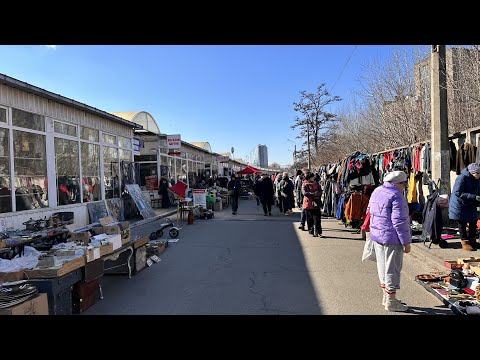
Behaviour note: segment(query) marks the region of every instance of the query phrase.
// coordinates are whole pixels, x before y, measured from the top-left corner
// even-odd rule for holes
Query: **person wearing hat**
[[[412,240],[410,226],[410,222],[408,204],[404,195],[404,191],[407,183],[407,176],[405,172],[401,171],[394,171],[389,173],[385,176],[383,185],[375,189],[371,195],[367,209],[370,213],[370,238],[374,241],[378,274],[380,282],[380,286],[383,290],[383,298],[382,303],[387,311],[393,311],[404,312],[408,310],[408,307],[396,298],[396,292],[400,287],[400,278],[403,261],[403,253],[409,253]]]
[[[449,207],[449,219],[458,221],[461,238],[462,249],[469,251],[473,251],[480,247],[476,240],[477,206],[479,205],[480,197],[478,195],[480,188],[480,166],[475,163],[471,163],[466,168],[461,171],[460,175],[456,178],[452,192]],[[467,231],[467,224],[468,226],[468,234]]]

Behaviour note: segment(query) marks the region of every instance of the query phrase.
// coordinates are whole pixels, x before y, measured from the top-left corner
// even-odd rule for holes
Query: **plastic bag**
[[[374,243],[370,238],[370,234],[368,231],[366,234],[366,240],[362,256],[362,262],[368,260],[372,261],[376,261],[376,256],[375,252]]]

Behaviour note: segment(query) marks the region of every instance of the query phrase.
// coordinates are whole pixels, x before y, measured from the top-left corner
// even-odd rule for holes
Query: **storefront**
[[[73,211],[76,224],[89,224],[89,218],[86,204],[96,201],[120,197],[122,182],[121,170],[123,163],[129,163],[133,161],[132,147],[133,129],[141,126],[74,100],[50,92],[4,75],[0,75],[0,228],[24,228],[23,223],[31,218],[36,219],[48,217],[57,211]]]

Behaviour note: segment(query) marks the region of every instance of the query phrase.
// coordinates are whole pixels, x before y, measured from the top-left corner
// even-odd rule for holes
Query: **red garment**
[[[419,172],[420,170],[420,163],[422,144],[419,144],[416,148],[415,152],[414,167],[415,172]]]
[[[366,232],[370,232],[370,211],[367,211],[365,219],[363,225],[362,223],[361,229],[365,231]]]

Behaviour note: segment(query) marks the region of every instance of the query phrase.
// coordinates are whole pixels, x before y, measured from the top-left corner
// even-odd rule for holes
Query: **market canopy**
[[[262,171],[248,165],[247,167],[237,172],[237,174],[254,174],[261,173]]]

